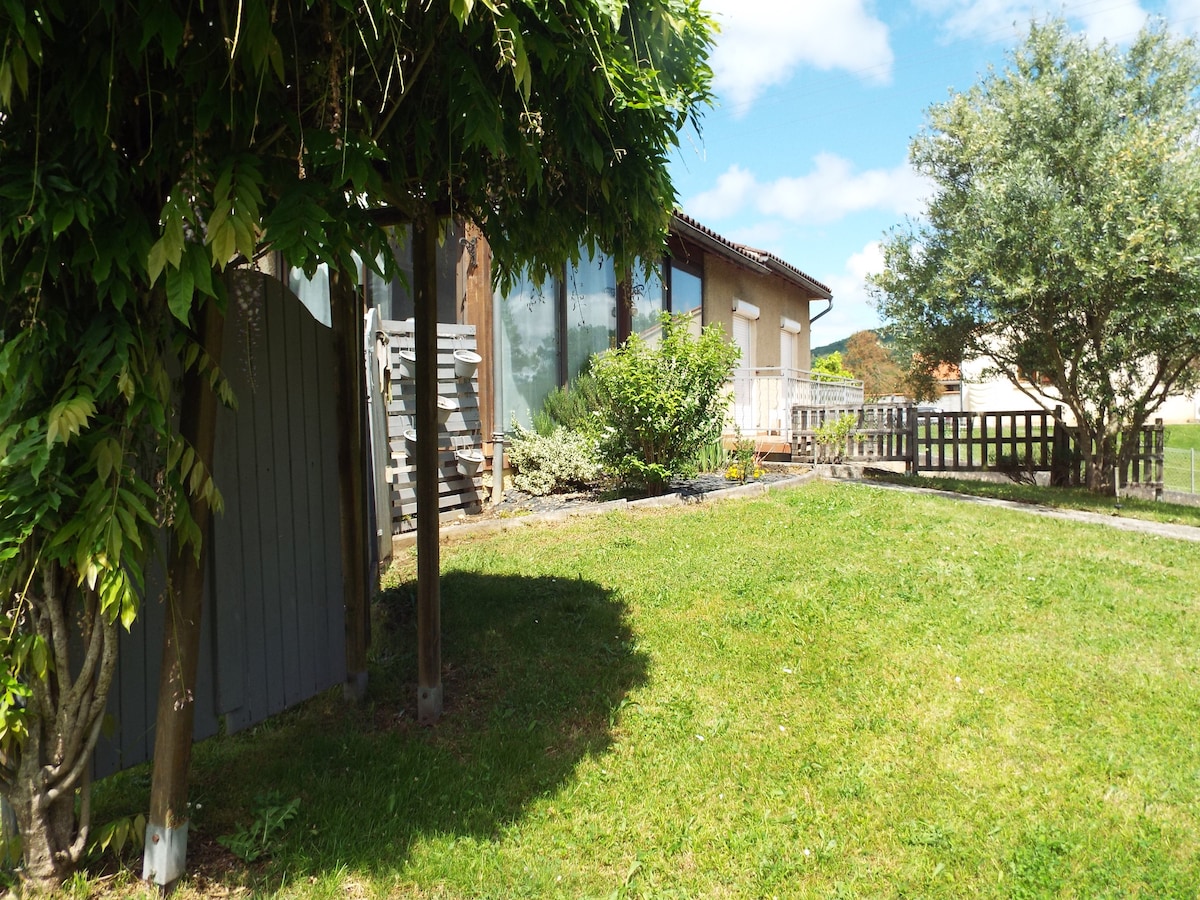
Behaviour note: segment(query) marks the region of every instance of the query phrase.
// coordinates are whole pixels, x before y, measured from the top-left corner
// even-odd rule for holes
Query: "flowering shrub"
[[[508,459],[516,470],[513,483],[517,489],[538,496],[586,486],[601,476],[601,468],[597,460],[594,442],[586,436],[560,426],[547,435],[524,429],[514,422],[514,431],[508,440]]]
[[[740,352],[725,341],[719,324],[706,326],[698,339],[691,336],[685,321],[663,314],[660,342],[652,347],[635,334],[622,346],[594,358],[592,368],[597,384],[603,427],[600,443],[601,456],[610,469],[624,481],[645,486],[651,494],[661,493],[669,478],[694,469],[695,451],[720,437],[729,400],[726,387]]]

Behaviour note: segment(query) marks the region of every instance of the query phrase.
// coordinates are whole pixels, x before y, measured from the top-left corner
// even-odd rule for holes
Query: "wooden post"
[[[1155,500],[1160,502],[1163,498],[1164,482],[1165,434],[1163,418],[1156,418],[1153,433],[1153,454]]]
[[[345,615],[346,678],[344,692],[347,699],[355,703],[364,696],[367,684],[367,650],[369,642],[368,551],[366,539],[364,428],[365,383],[362,309],[357,291],[344,274],[331,270],[329,278],[334,348],[341,541],[343,599]]]
[[[187,785],[193,738],[195,690],[200,644],[204,568],[211,545],[211,511],[205,499],[196,496],[189,501],[190,510],[203,540],[199,560],[191,547],[180,547],[173,538],[168,565],[168,582],[157,710],[149,820],[146,827],[142,878],[167,889],[184,873],[188,832]],[[211,475],[213,470],[217,399],[205,375],[193,369],[184,374],[180,410],[180,435],[194,448],[198,460]],[[215,363],[221,360],[224,317],[215,301],[209,299],[201,312],[197,340]]]
[[[423,724],[435,724],[441,717],[443,705],[441,673],[439,504],[438,461],[439,428],[437,414],[437,291],[436,279],[437,219],[431,214],[413,222],[414,346],[416,356],[415,401],[415,426],[417,437],[415,452],[417,524],[417,642],[418,664],[418,721]]]
[[[910,473],[914,475],[919,475],[920,464],[918,448],[918,422],[917,409],[915,405],[909,405],[907,408],[907,413],[909,417],[909,440],[910,446],[909,451],[910,461]]]

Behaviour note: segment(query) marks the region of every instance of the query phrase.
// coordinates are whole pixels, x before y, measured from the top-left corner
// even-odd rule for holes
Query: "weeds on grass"
[[[273,852],[288,825],[297,815],[301,799],[297,797],[285,801],[281,792],[273,791],[257,797],[253,813],[253,820],[248,824],[242,824],[232,833],[216,838],[219,843],[244,862],[253,862]]]

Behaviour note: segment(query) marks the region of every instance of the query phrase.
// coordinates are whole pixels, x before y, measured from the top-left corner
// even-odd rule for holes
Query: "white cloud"
[[[914,214],[921,210],[929,189],[928,183],[906,163],[891,169],[855,170],[852,162],[833,154],[823,153],[814,158],[812,171],[800,176],[779,178],[771,182],[759,182],[752,173],[735,164],[720,176],[712,189],[690,198],[684,207],[687,211],[703,221],[716,221],[733,216],[748,207],[761,214],[801,223],[813,224],[833,222],[853,213],[871,210],[881,210],[901,215]]]
[[[1185,33],[1194,34],[1200,31],[1200,0],[1168,0],[1166,13],[1168,22],[1174,27]]]
[[[881,242],[874,241],[867,244],[847,260],[841,272],[826,276],[822,280],[831,288],[833,295],[833,306],[830,312],[813,325],[812,346],[820,346],[842,339],[857,331],[877,328],[881,325],[879,316],[867,291],[866,276],[882,271],[884,264]],[[814,313],[819,310],[814,306]]]
[[[1109,0],[1103,3],[1066,3],[1043,0],[917,0],[917,6],[941,22],[946,36],[953,39],[982,40],[991,42],[1010,43],[1023,37],[1027,32],[1031,21],[1062,15],[1074,29],[1086,34],[1094,44],[1104,40],[1116,43],[1127,43],[1146,22],[1148,13],[1139,0]]]
[[[837,0],[833,2],[796,2],[792,0],[704,0],[704,5],[721,26],[711,60],[716,93],[738,114],[745,112],[766,88],[786,82],[797,68],[805,64],[824,71],[839,69],[855,73],[868,82],[885,84],[890,81],[893,58],[887,25],[866,10],[864,0]]]

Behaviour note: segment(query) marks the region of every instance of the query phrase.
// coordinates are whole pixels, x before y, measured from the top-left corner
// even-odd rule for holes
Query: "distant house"
[[[1009,379],[989,370],[995,363],[987,357],[964,361],[960,367],[944,363],[935,373],[935,378],[943,391],[934,403],[944,411],[996,412],[1040,407],[1051,410],[1058,404],[1053,398],[1053,390],[1045,379],[1036,372],[1021,372],[1018,377],[1032,389],[1036,386],[1052,397],[1035,397],[1023,391]],[[1165,404],[1154,414],[1154,418],[1162,418],[1167,425],[1200,421],[1200,396],[1179,394],[1168,398]]]
[[[639,271],[617,272],[611,259],[602,255],[568,267],[540,287],[524,280],[504,296],[491,292],[491,252],[479,229],[471,223],[455,223],[440,246],[438,268],[438,318],[441,323],[473,326],[484,361],[479,374],[479,399],[485,451],[490,456],[492,435],[508,430],[512,421],[528,425],[548,394],[577,375],[593,354],[617,345],[636,332],[652,340],[661,311],[690,316],[696,328],[716,322],[743,352],[735,380],[735,419],[744,434],[757,436],[764,445],[786,445],[790,404],[816,402],[810,368],[810,323],[832,307],[832,292],[825,285],[775,255],[731,241],[683,213],[675,213],[657,273],[646,279]],[[413,316],[412,296],[402,280],[385,283],[368,271],[364,279],[365,301],[387,320],[403,320]],[[313,294],[320,309],[322,284],[292,277],[292,287],[303,298]],[[401,236],[394,249],[401,268],[411,272],[411,253]],[[861,403],[861,385],[851,388]],[[823,304],[814,314],[813,301]]]

